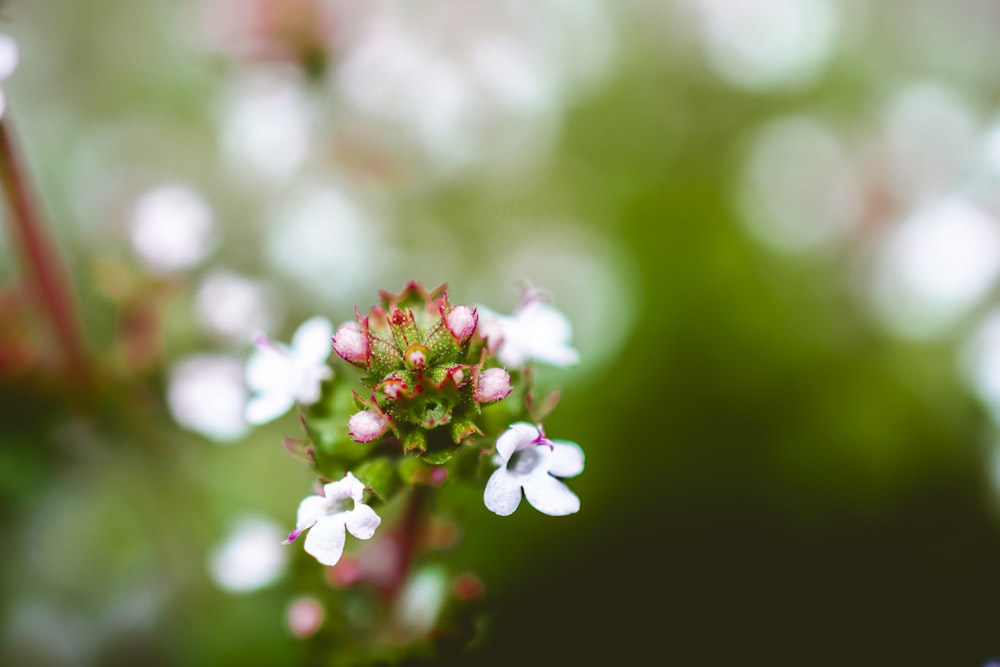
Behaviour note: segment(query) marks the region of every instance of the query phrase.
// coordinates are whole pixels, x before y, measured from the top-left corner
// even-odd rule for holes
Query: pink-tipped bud
[[[376,439],[385,433],[389,427],[388,421],[381,415],[376,412],[370,410],[366,410],[355,413],[349,420],[349,433],[355,441],[363,443],[370,442]]]
[[[490,368],[483,371],[479,374],[476,389],[475,387],[474,397],[477,402],[484,403],[493,402],[501,400],[511,393],[512,389],[510,376],[503,368]]]
[[[350,363],[366,368],[369,362],[370,354],[370,348],[367,336],[358,328],[357,324],[351,322],[340,327],[336,332],[333,338],[333,346],[336,353],[342,358]]]
[[[478,321],[478,315],[476,309],[465,306],[455,306],[445,317],[445,324],[448,329],[460,344],[464,344],[472,335],[476,329]]]

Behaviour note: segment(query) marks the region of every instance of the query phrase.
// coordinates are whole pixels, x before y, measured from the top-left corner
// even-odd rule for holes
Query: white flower
[[[304,405],[315,403],[320,397],[322,381],[332,376],[332,371],[325,363],[331,347],[332,325],[323,317],[314,317],[303,323],[294,334],[290,346],[272,341],[265,336],[258,336],[255,349],[246,363],[245,372],[246,384],[256,395],[249,400],[246,407],[246,420],[253,424],[263,424],[284,414],[297,402]]]
[[[289,536],[285,544],[292,542],[305,530],[311,529],[305,540],[304,550],[326,566],[336,565],[342,555],[348,531],[357,538],[366,540],[372,537],[382,520],[372,508],[362,502],[365,486],[348,471],[341,480],[323,486],[323,495],[309,496],[301,502],[297,514],[297,527]],[[352,500],[353,508],[347,509]]]
[[[213,549],[209,559],[209,570],[215,582],[226,591],[237,593],[249,592],[265,587],[274,581],[283,573],[288,555],[280,546],[281,533],[280,527],[270,520],[259,516],[247,516],[238,520],[224,542]]]
[[[561,516],[578,512],[580,505],[579,498],[564,484],[557,479],[576,476],[584,470],[584,453],[577,443],[548,439],[541,428],[526,422],[519,422],[512,425],[498,438],[494,463],[499,466],[489,479],[484,492],[484,502],[488,509],[501,516],[511,515],[517,508],[523,494],[531,505],[541,512],[553,516]]]
[[[17,44],[13,38],[4,34],[0,34],[0,81],[5,81],[14,71],[18,63],[19,57],[19,52]],[[2,89],[0,89],[0,116],[2,116],[6,109],[6,97]]]
[[[479,306],[480,331],[487,339],[491,350],[496,349],[499,360],[504,365],[515,368],[523,368],[532,360],[556,366],[564,367],[578,362],[579,356],[576,350],[569,345],[572,333],[568,319],[559,311],[544,301],[537,292],[532,291],[527,294],[514,314],[510,317],[499,315]]]
[[[204,259],[216,244],[216,232],[212,209],[200,194],[187,186],[176,184],[170,184],[157,187],[143,194],[135,204],[129,224],[129,232],[131,243],[142,261],[154,272],[162,274],[174,273],[192,268]]]
[[[168,406],[176,421],[183,427],[201,434],[217,442],[226,443],[238,440],[245,435],[248,429],[243,413],[247,395],[243,380],[240,360],[226,356],[212,355],[198,355],[179,362],[171,370],[167,394]]]

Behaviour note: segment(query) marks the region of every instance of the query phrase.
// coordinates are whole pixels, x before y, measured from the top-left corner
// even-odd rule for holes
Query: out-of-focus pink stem
[[[8,108],[0,122],[0,182],[9,207],[9,217],[13,242],[23,264],[22,269],[31,293],[39,302],[62,352],[70,375],[78,384],[87,384],[91,378],[90,362],[69,284],[67,271],[61,258],[45,232],[40,210],[21,163],[16,144],[13,140]]]

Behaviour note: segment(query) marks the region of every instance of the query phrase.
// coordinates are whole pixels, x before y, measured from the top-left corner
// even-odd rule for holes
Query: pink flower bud
[[[511,393],[512,389],[510,376],[503,368],[490,368],[481,372],[478,377],[478,382],[474,394],[475,400],[479,402],[493,402],[501,400]]]
[[[369,342],[367,336],[359,330],[358,325],[352,322],[344,325],[338,329],[333,338],[333,346],[336,353],[350,363],[363,367],[368,367],[370,352]]]
[[[381,415],[376,412],[370,410],[366,410],[355,413],[349,420],[349,433],[355,441],[363,443],[373,441],[385,433],[389,427],[388,421]]]
[[[445,323],[448,329],[460,344],[464,344],[472,335],[476,329],[478,318],[477,310],[466,306],[455,306],[445,317]]]

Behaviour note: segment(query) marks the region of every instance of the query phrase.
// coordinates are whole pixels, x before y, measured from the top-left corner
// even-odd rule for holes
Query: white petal
[[[290,356],[283,347],[276,343],[270,343],[255,348],[251,353],[246,363],[244,374],[247,386],[253,391],[273,391],[280,390],[292,397],[292,388],[295,375],[294,365]]]
[[[517,325],[524,330],[527,335],[549,341],[557,341],[561,343],[566,343],[570,340],[572,330],[569,320],[558,310],[542,302],[532,301],[516,313]]]
[[[245,408],[245,418],[248,423],[258,425],[269,422],[285,414],[294,404],[293,396],[276,392],[270,392],[249,398]]]
[[[322,496],[312,495],[302,500],[299,506],[297,513],[296,525],[298,530],[316,523],[321,518],[326,515],[329,505],[329,501]]]
[[[534,352],[533,357],[538,361],[559,367],[563,367],[577,364],[579,361],[579,353],[573,348],[567,345],[553,345],[539,346]]]
[[[345,523],[343,514],[324,517],[313,526],[306,535],[304,546],[305,551],[316,558],[321,563],[328,566],[336,565],[342,555],[346,539]]]
[[[489,510],[501,516],[508,516],[516,510],[520,502],[522,495],[520,481],[511,476],[505,468],[501,467],[493,473],[487,483],[484,493],[484,503]]]
[[[332,324],[325,318],[318,316],[306,321],[299,327],[292,338],[291,345],[294,356],[301,361],[310,365],[323,363],[328,357],[332,348],[332,337],[333,333]]]
[[[361,502],[364,491],[364,484],[359,481],[351,472],[347,472],[343,478],[337,481],[329,483],[324,486],[324,493],[327,498],[332,500],[352,498],[357,502]]]
[[[576,476],[584,470],[584,453],[578,444],[567,441],[555,440],[546,462],[548,471],[552,475],[563,478]]]
[[[381,522],[381,518],[377,514],[370,506],[362,503],[357,503],[352,511],[346,513],[346,526],[348,531],[357,538],[366,540],[372,537]]]
[[[524,485],[524,493],[529,503],[539,511],[550,516],[562,516],[577,512],[580,507],[579,498],[563,483],[547,474],[537,474],[522,480]]]
[[[537,427],[527,422],[518,422],[511,425],[498,439],[496,445],[497,452],[502,458],[504,462],[508,461],[516,450],[528,446],[538,438],[540,434]]]

